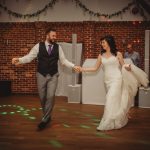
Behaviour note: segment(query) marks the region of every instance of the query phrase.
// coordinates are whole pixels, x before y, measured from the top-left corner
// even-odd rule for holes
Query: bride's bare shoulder
[[[98,60],[100,60],[101,62],[102,56],[100,53],[98,56]]]
[[[103,54],[99,54],[98,57],[99,58],[101,59],[102,55]]]

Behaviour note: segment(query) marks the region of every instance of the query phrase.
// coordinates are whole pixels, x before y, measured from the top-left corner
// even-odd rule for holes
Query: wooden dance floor
[[[89,105],[75,104],[71,104],[67,102],[67,98],[63,97],[56,97],[56,101],[55,106],[53,112],[53,116],[51,124],[41,131],[37,131],[37,124],[41,121],[42,112],[38,96],[33,96],[16,95],[8,97],[0,97],[0,150],[59,150],[57,149],[64,150],[150,150],[150,109],[144,109],[136,107],[132,109],[132,117],[129,122],[127,126],[119,130],[116,130],[101,132],[96,131],[96,127],[97,127],[99,123],[103,113],[103,106]]]

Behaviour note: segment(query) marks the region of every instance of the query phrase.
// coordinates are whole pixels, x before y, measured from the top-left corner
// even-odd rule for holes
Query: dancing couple
[[[23,57],[19,58],[13,58],[11,63],[16,65],[28,63],[37,57],[38,58],[37,75],[37,81],[38,91],[40,99],[43,112],[43,116],[41,121],[38,125],[38,130],[44,129],[47,125],[47,124],[51,122],[51,116],[54,105],[55,99],[55,93],[57,85],[59,73],[58,72],[58,59],[61,63],[69,68],[73,69],[77,72],[92,72],[97,71],[101,65],[104,72],[104,80],[107,90],[105,107],[103,116],[101,121],[96,130],[108,130],[117,129],[121,128],[127,124],[128,120],[128,113],[130,109],[133,99],[136,94],[138,86],[142,85],[146,87],[148,83],[147,75],[140,69],[132,64],[125,64],[123,58],[122,54],[116,49],[116,45],[113,36],[107,36],[101,39],[102,50],[97,59],[95,66],[90,68],[83,68],[72,63],[68,61],[65,57],[62,49],[60,45],[55,42],[56,38],[56,30],[52,29],[48,29],[46,33],[46,38],[45,42],[41,42],[35,45],[28,54]]]

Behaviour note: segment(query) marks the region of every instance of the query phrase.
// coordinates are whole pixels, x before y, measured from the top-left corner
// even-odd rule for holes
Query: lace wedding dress
[[[146,87],[147,86],[149,81],[148,81],[146,73],[134,65],[131,65],[131,71],[127,71],[124,64],[121,69],[118,59],[114,56],[112,56],[108,58],[106,58],[102,56],[102,63],[104,74],[104,80],[106,87],[107,92],[106,96],[106,100],[103,117],[98,127],[97,126],[97,130],[108,130],[117,129],[121,128],[127,124],[128,120],[127,114],[130,108],[134,98],[137,92],[138,86],[142,85]]]

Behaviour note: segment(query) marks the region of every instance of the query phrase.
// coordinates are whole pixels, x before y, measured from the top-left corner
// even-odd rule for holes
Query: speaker
[[[149,87],[145,89],[144,87],[140,87],[139,90],[139,107],[144,108],[150,108],[150,87]]]
[[[81,103],[81,84],[76,84],[74,85],[68,85],[68,103]]]
[[[0,81],[0,96],[10,96],[11,94],[11,81]]]

